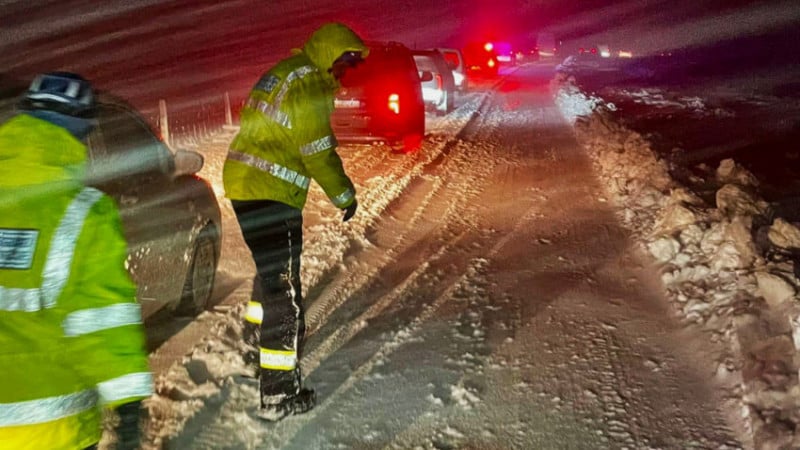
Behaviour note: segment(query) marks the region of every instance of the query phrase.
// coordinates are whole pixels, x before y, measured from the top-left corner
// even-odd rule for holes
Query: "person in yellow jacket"
[[[223,170],[223,181],[226,195],[231,201],[245,240],[253,256],[257,271],[253,300],[248,305],[245,320],[245,340],[255,349],[244,356],[248,363],[258,363],[260,383],[260,418],[273,421],[312,409],[316,401],[314,391],[301,385],[300,361],[305,329],[300,276],[300,262],[302,250],[302,213],[311,180],[316,181],[334,205],[344,211],[343,221],[350,220],[357,208],[354,185],[345,173],[342,162],[336,151],[337,142],[329,122],[338,81],[346,71],[367,58],[368,48],[356,33],[342,23],[328,23],[313,32],[303,47],[268,70],[254,86],[241,113],[241,129],[231,144]]]
[[[124,266],[128,253],[116,204],[109,196],[83,184],[88,148],[81,142],[92,129],[94,105],[92,86],[78,74],[55,72],[37,76],[20,103],[20,112],[0,127],[0,369],[0,450],[67,450],[93,448],[101,441],[101,408],[115,408],[120,414],[117,449],[136,449],[140,443],[138,426],[141,400],[153,393],[153,381],[148,366],[140,308],[135,299],[136,288]]]

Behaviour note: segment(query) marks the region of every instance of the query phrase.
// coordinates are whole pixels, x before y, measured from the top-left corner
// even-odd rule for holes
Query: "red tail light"
[[[388,109],[396,114],[400,114],[400,99],[398,94],[393,93],[388,96],[388,101],[387,105]]]

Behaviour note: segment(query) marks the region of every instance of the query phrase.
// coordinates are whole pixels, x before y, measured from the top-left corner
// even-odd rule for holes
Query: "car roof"
[[[444,47],[437,47],[432,50],[437,50],[441,52],[451,52],[462,53],[460,49],[456,48]]]
[[[449,66],[447,66],[447,61],[444,55],[440,51],[436,50],[412,50],[412,54],[417,61],[417,58],[425,58],[430,60],[440,68],[449,70]]]

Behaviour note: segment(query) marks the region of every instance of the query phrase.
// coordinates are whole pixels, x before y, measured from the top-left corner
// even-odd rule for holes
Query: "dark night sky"
[[[552,30],[565,41],[603,41],[613,46],[634,48],[644,52],[708,45],[731,39],[739,39],[773,33],[785,33],[789,37],[800,28],[800,1],[708,0],[628,0],[624,1],[588,0],[570,2],[539,0],[519,1],[481,0],[476,2],[479,13],[477,21],[488,29],[508,31],[522,41],[540,29]]]
[[[733,0],[584,0],[580,1],[546,0],[193,0],[43,0],[0,2],[0,71],[25,79],[42,70],[64,69],[82,72],[103,86],[150,105],[153,96],[168,96],[194,89],[217,92],[223,89],[246,90],[265,67],[287,54],[290,48],[300,45],[314,28],[328,20],[340,20],[352,25],[368,39],[402,41],[411,47],[460,46],[471,40],[502,39],[531,47],[538,30],[553,31],[564,43],[564,54],[581,46],[605,44],[641,55],[679,49],[692,49],[713,56],[723,55],[738,64],[743,56],[763,64],[790,63],[798,58],[797,46],[800,41],[800,3],[796,0],[753,1]]]

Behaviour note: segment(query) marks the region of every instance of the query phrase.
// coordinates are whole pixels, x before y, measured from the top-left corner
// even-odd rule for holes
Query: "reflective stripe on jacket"
[[[306,202],[310,179],[315,180],[337,208],[347,208],[355,199],[355,188],[345,172],[340,157],[336,152],[337,142],[330,124],[330,115],[333,110],[333,97],[338,85],[328,71],[335,59],[346,51],[366,51],[366,47],[358,36],[345,27],[332,24],[314,33],[301,51],[279,63],[263,75],[251,92],[241,114],[241,128],[231,145],[231,149],[223,169],[223,182],[227,198],[238,200],[276,200],[301,210]]]
[[[152,392],[152,376],[148,368],[139,306],[135,301],[136,288],[125,268],[127,248],[117,207],[111,198],[92,188],[83,187],[81,182],[87,149],[63,129],[23,114],[0,126],[0,365],[3,369],[0,387],[0,449],[83,449],[98,442],[101,434],[99,405],[114,406],[149,396]]]

